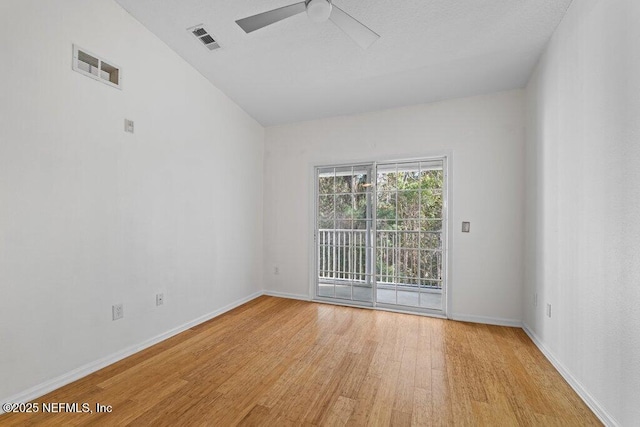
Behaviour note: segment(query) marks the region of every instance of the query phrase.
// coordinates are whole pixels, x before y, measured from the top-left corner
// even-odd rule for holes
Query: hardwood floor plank
[[[409,415],[409,420],[413,409],[415,380],[416,363],[418,355],[416,347],[405,347],[400,365],[400,368],[397,380],[395,397],[393,407],[394,411],[399,411]]]
[[[395,393],[397,385],[397,379],[400,369],[401,362],[394,360],[391,357],[388,361],[379,387],[371,409],[371,413],[368,421],[368,425],[389,425],[392,416]]]
[[[371,341],[366,341],[361,349],[361,353],[357,355],[355,366],[351,371],[346,373],[345,377],[342,383],[342,387],[340,392],[341,396],[353,399],[356,399],[366,376],[378,346],[377,342]]]
[[[421,329],[421,331],[427,331],[426,336],[421,333],[417,345],[417,354],[415,370],[414,374],[415,378],[415,386],[419,388],[431,390],[431,372],[433,364],[431,348],[432,347],[430,329],[431,331],[430,322],[419,322],[430,327]]]
[[[355,400],[342,396],[339,396],[334,403],[330,409],[327,417],[323,424],[323,425],[328,426],[344,426],[348,421],[354,409],[356,402]]]
[[[238,425],[246,427],[254,427],[263,425],[265,419],[269,419],[270,413],[269,408],[259,405],[255,405],[247,414],[238,424]]]
[[[357,395],[355,407],[346,425],[353,426],[358,426],[367,425],[371,410],[380,385],[380,378],[369,375],[367,375],[363,381]]]
[[[390,425],[395,426],[401,427],[404,426],[411,426],[411,415],[401,411],[393,410],[392,413]]]
[[[431,426],[433,421],[432,408],[433,410],[431,391],[423,388],[415,388],[413,396],[414,396],[413,409],[412,413],[411,424],[415,426]]]
[[[464,323],[404,314],[343,307],[263,296],[35,400],[38,404],[60,402],[113,405],[112,412],[11,414],[0,416],[1,426],[161,425],[328,426],[363,426],[536,425],[581,426],[600,425],[599,421],[521,329]]]
[[[328,381],[325,382],[320,389],[317,398],[305,399],[307,403],[310,403],[302,420],[315,425],[322,425],[328,415],[328,409],[331,408],[340,397],[339,392],[345,380],[347,374],[352,370],[356,363],[357,356],[352,353],[346,352],[340,359],[340,363],[333,372]],[[296,417],[291,419],[297,420],[301,418]]]
[[[437,369],[432,369],[432,379],[431,388],[432,406],[433,426],[444,426],[451,425],[453,422],[451,388],[449,384],[447,372]]]

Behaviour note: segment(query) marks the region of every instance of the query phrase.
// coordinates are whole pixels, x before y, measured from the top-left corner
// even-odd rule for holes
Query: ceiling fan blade
[[[332,11],[329,19],[339,28],[355,41],[358,45],[364,49],[366,49],[377,40],[380,36],[376,33],[360,22],[339,8],[334,4],[332,4]]]
[[[303,2],[297,3],[262,13],[238,20],[235,22],[247,33],[249,33],[274,23],[305,11],[306,7],[304,0]]]

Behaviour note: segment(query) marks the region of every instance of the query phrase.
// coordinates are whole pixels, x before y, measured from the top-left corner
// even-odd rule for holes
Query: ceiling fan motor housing
[[[306,4],[306,11],[309,18],[313,21],[319,23],[328,20],[331,14],[332,9],[332,5],[330,0],[308,0]]]

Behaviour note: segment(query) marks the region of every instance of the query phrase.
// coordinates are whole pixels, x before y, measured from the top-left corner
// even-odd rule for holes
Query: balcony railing
[[[442,256],[441,233],[437,231],[378,230],[377,235],[377,249],[375,259],[375,277],[378,288],[399,286],[433,290],[442,290]],[[317,242],[318,248],[317,268],[319,283],[350,282],[354,284],[369,285],[373,283],[369,265],[374,258],[371,241],[371,234],[368,230],[348,229],[319,229]]]

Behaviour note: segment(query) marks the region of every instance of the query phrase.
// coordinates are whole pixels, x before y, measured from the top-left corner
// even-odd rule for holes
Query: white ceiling
[[[390,108],[523,87],[551,35],[564,15],[572,0],[336,0],[335,4],[382,36],[367,51],[363,50],[330,22],[315,24],[303,13],[249,34],[245,33],[235,24],[235,20],[292,3],[296,0],[115,0],[264,126]],[[202,23],[221,45],[222,49],[210,52],[185,29]]]

